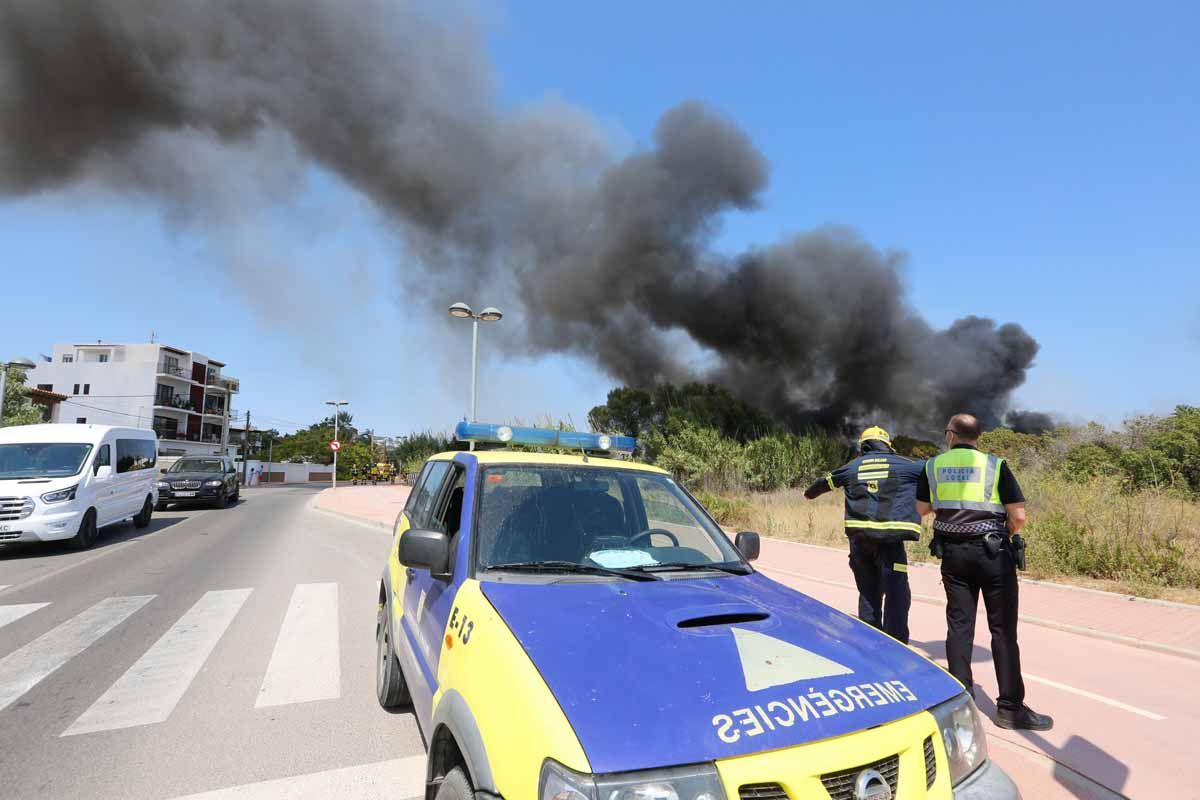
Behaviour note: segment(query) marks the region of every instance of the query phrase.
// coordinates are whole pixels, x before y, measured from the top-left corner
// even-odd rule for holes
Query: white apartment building
[[[159,454],[165,456],[219,454],[223,440],[227,443],[230,456],[240,441],[227,436],[230,416],[237,416],[230,406],[233,394],[239,392],[239,380],[221,374],[224,363],[199,353],[157,343],[141,344],[115,344],[99,342],[87,344],[55,344],[50,363],[41,363],[27,373],[27,386],[67,396],[49,411],[51,422],[153,427],[159,437]]]

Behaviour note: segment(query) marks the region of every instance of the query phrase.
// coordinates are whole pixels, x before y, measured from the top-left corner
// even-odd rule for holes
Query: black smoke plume
[[[448,6],[383,0],[75,0],[5,0],[0,6],[0,192],[18,195],[86,182],[154,198],[172,213],[215,228],[232,222],[234,209],[288,190],[287,164],[317,163],[371,199],[403,239],[409,254],[405,279],[437,312],[468,289],[522,309],[505,330],[526,353],[579,353],[627,385],[707,378],[792,421],[837,425],[868,419],[936,431],[951,412],[970,411],[995,426],[1032,363],[1039,345],[1019,326],[968,316],[939,331],[908,304],[898,270],[902,254],[878,251],[847,229],[821,229],[733,257],[717,255],[709,245],[726,211],[754,209],[768,179],[767,161],[735,123],[697,102],[684,103],[663,113],[649,147],[618,156],[587,114],[553,101],[511,111],[500,108],[477,25]]]

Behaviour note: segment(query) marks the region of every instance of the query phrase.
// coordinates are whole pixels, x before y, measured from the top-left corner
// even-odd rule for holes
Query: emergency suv
[[[749,564],[759,555],[758,535],[740,532],[732,543],[701,505],[667,473],[651,466],[595,455],[633,453],[632,438],[461,422],[456,437],[480,446],[510,443],[577,453],[569,456],[495,448],[443,453],[426,462],[399,517],[379,596],[377,623],[377,695],[384,708],[411,706],[428,743],[427,800],[805,800],[882,800],[1020,798],[1011,780],[988,757],[981,716],[961,685],[932,662],[868,625],[764,577]]]

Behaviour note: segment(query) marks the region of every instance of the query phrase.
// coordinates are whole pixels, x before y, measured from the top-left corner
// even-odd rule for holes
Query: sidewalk
[[[410,486],[386,484],[373,486],[366,485],[362,486],[347,485],[325,489],[318,494],[315,503],[316,507],[322,510],[368,522],[389,531],[407,501]]]
[[[1200,607],[1149,600],[1037,581],[1022,580],[1020,588],[1021,621],[1200,661]],[[847,561],[848,551],[763,537],[761,557],[755,566],[773,577],[785,576],[853,589],[854,583]],[[936,563],[910,565],[909,577],[914,602],[924,602],[944,607],[945,595],[940,583],[940,571]]]

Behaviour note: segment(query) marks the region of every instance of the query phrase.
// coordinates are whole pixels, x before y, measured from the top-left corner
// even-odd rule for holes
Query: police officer
[[[916,485],[922,470],[922,463],[897,455],[892,449],[889,434],[879,426],[865,429],[860,438],[860,456],[813,483],[805,492],[805,497],[811,499],[839,487],[845,490],[845,529],[850,545],[849,562],[859,593],[859,618],[906,644],[909,640],[908,617],[911,601],[904,541],[920,539],[921,525],[915,506]]]
[[[1005,460],[979,451],[975,446],[982,430],[977,419],[969,414],[957,414],[950,419],[944,432],[948,450],[926,462],[917,487],[917,509],[923,515],[935,513],[933,552],[942,558],[941,572],[947,598],[947,632],[946,648],[949,671],[973,693],[972,656],[978,597],[982,591],[991,637],[991,649],[998,681],[997,726],[1010,729],[1049,730],[1054,724],[1052,718],[1034,712],[1024,704],[1025,695],[1017,636],[1018,606],[1017,564],[1023,565],[1023,541],[1014,539],[1026,522],[1024,496]]]

